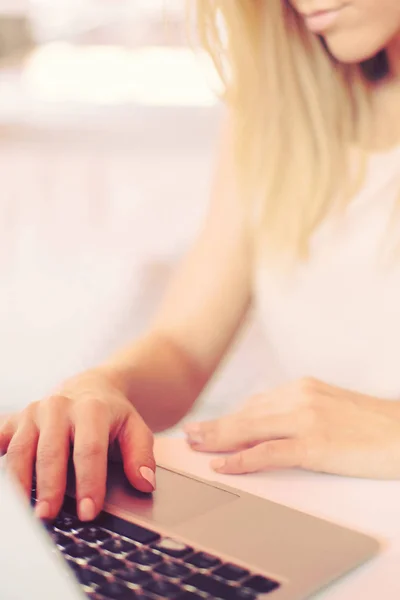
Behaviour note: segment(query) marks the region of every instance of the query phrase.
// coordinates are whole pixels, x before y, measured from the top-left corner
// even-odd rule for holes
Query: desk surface
[[[156,460],[166,466],[194,475],[207,480],[216,481],[294,508],[370,534],[380,539],[384,546],[380,555],[364,566],[339,581],[318,596],[318,600],[376,600],[380,598],[387,600],[399,600],[400,593],[400,481],[380,481],[360,480],[296,471],[283,471],[241,476],[220,475],[211,470],[209,466],[210,456],[194,452],[187,445],[183,439],[158,437],[155,444]]]
[[[218,475],[209,468],[209,456],[192,452],[183,439],[160,438],[156,439],[156,458],[163,465],[193,474],[204,479],[216,481],[303,511],[365,532],[379,538],[383,542],[384,547],[380,556],[343,579],[318,596],[320,600],[375,600],[382,597],[386,600],[399,599],[400,592],[400,482],[359,480],[295,471],[267,473],[254,475],[234,476]]]

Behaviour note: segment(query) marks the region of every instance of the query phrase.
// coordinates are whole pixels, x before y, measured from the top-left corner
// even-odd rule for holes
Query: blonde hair
[[[337,63],[327,50],[322,40],[307,31],[302,20],[286,0],[195,0],[195,18],[201,43],[212,58],[223,84],[223,97],[232,110],[237,174],[243,198],[249,203],[256,225],[260,230],[263,246],[276,256],[280,252],[304,258],[307,254],[311,236],[326,215],[336,206],[345,206],[364,176],[365,157],[362,152],[352,154],[352,150],[367,142],[370,127],[369,80],[385,68],[382,56],[364,65],[345,65]]]

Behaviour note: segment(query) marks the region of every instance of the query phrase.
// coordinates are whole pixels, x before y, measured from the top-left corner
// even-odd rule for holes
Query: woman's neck
[[[387,54],[389,62],[390,70],[393,79],[395,79],[400,85],[400,31],[398,34],[389,45],[387,49]]]
[[[374,150],[383,151],[400,144],[400,32],[386,48],[386,52],[389,65],[389,72],[388,76],[372,84],[372,115],[371,130],[372,139],[370,144]]]

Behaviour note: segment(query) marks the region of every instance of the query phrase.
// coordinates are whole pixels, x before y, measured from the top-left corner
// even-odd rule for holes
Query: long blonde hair
[[[367,65],[341,65],[330,55],[322,40],[307,31],[302,20],[286,0],[195,0],[188,0],[195,12],[196,23],[201,43],[212,58],[223,84],[223,97],[232,109],[237,171],[243,198],[248,203],[261,231],[264,244],[275,256],[280,252],[289,252],[297,257],[306,256],[311,236],[324,217],[337,205],[345,206],[363,176],[365,162],[362,153],[358,153],[359,162],[350,159],[352,149],[367,141],[370,117],[369,80],[384,62],[381,56]]]

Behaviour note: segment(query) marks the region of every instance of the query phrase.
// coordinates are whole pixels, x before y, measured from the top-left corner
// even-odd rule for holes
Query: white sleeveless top
[[[381,260],[386,257],[384,243],[390,234],[389,226],[396,200],[400,200],[400,147],[388,152],[371,156],[366,182],[341,220],[328,219],[315,234],[312,241],[310,259],[287,278],[280,278],[259,267],[256,277],[256,295],[258,308],[265,327],[272,367],[267,370],[271,385],[277,385],[306,376],[311,376],[331,384],[389,399],[400,399],[400,212],[392,232],[398,247],[398,253],[391,262]]]

